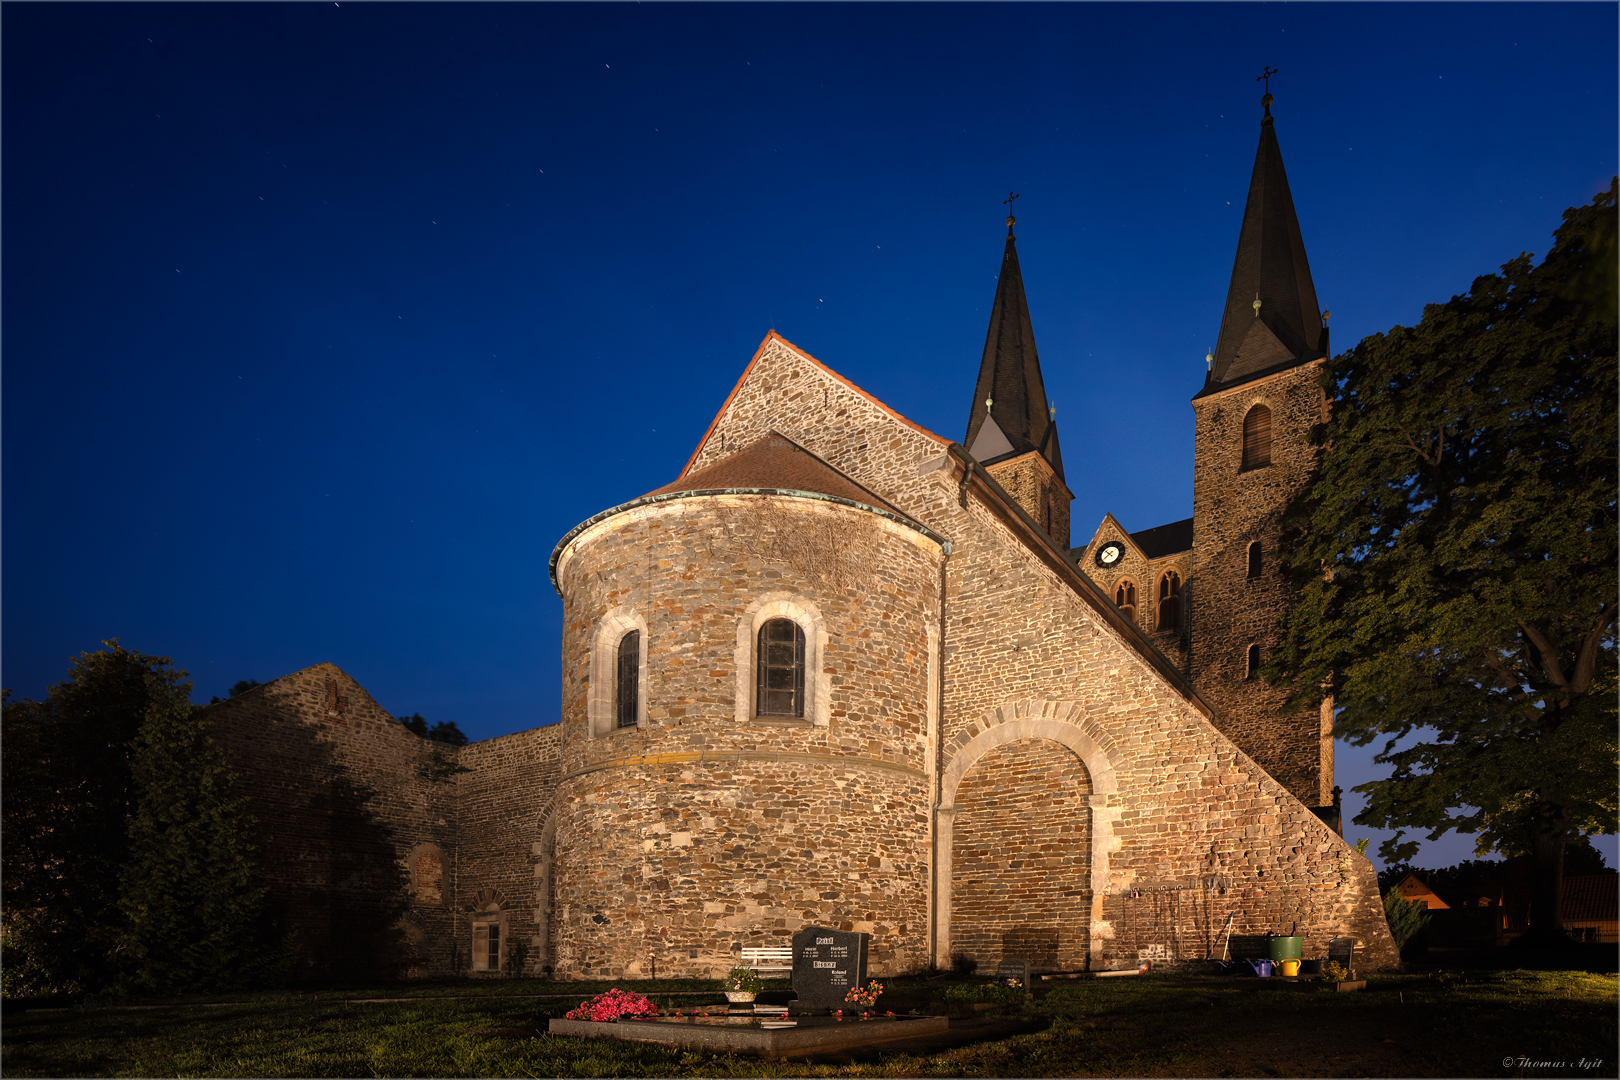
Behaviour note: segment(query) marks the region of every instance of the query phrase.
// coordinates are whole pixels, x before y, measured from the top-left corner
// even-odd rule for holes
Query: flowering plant
[[[884,985],[872,979],[864,988],[859,986],[851,988],[846,995],[845,1002],[866,1009],[874,1007],[878,999],[884,991]]]
[[[599,1022],[610,1022],[621,1017],[656,1017],[659,1011],[646,997],[615,988],[580,1004],[578,1008],[568,1011],[566,1019]]]
[[[733,968],[723,982],[723,989],[728,992],[757,993],[763,989],[763,982],[753,969],[739,966]]]

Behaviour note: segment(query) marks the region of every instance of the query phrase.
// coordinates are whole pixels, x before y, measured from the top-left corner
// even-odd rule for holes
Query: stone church
[[[309,979],[525,971],[574,978],[720,975],[746,947],[783,945],[804,924],[868,932],[875,976],[1019,955],[1041,971],[1191,965],[1222,957],[1227,935],[1299,931],[1317,956],[1331,937],[1354,937],[1364,970],[1396,963],[1372,866],[1335,831],[1330,702],[1295,713],[1258,676],[1291,595],[1278,571],[1279,513],[1310,473],[1308,431],[1328,407],[1317,377],[1329,347],[1266,98],[1258,149],[1219,336],[1194,404],[1195,490],[1191,518],[1133,532],[1109,515],[1076,547],[1057,426],[1048,405],[1010,217],[990,323],[961,441],[926,430],[774,331],[766,336],[679,475],[663,487],[595,514],[556,543],[549,572],[563,603],[561,723],[456,748],[406,730],[336,666],[320,663],[213,706],[209,715],[263,826],[267,870]]]

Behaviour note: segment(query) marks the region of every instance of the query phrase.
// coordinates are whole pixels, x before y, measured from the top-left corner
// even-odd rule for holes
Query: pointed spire
[[[1219,336],[1207,378],[1206,391],[1239,383],[1261,373],[1324,356],[1327,340],[1270,111],[1273,98],[1268,91],[1262,99],[1261,133]]]
[[[1063,475],[1055,422],[1047,401],[1015,245],[1014,219],[1009,212],[1008,233],[980,368],[963,445],[980,461],[1037,450],[1047,457],[1060,479]],[[1010,194],[1006,204],[1010,205],[1017,196]]]

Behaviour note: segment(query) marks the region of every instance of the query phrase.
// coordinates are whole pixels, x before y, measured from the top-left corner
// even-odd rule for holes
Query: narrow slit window
[[[1243,442],[1241,472],[1271,465],[1272,418],[1270,409],[1264,405],[1255,405],[1245,416],[1243,424]]]
[[[1181,599],[1182,583],[1178,573],[1174,571],[1168,571],[1161,577],[1159,589],[1157,627],[1161,631],[1179,629],[1181,624]]]
[[[638,721],[638,690],[640,659],[640,644],[641,634],[639,630],[633,630],[624,635],[619,644],[617,662],[616,724],[618,728],[635,727]]]
[[[757,676],[756,715],[763,717],[785,717],[802,718],[804,713],[805,653],[805,637],[803,629],[792,619],[779,618],[767,621],[759,631],[757,645]]]
[[[1260,665],[1260,650],[1258,644],[1251,644],[1247,650],[1245,679],[1252,679],[1257,675]]]
[[[1261,576],[1262,568],[1262,549],[1260,541],[1254,541],[1248,547],[1248,559],[1247,578],[1256,579]]]

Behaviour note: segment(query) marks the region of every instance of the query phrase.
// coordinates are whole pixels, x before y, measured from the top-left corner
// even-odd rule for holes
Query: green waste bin
[[[1303,936],[1274,936],[1268,938],[1269,957],[1274,962],[1285,960],[1301,960],[1303,951]]]

